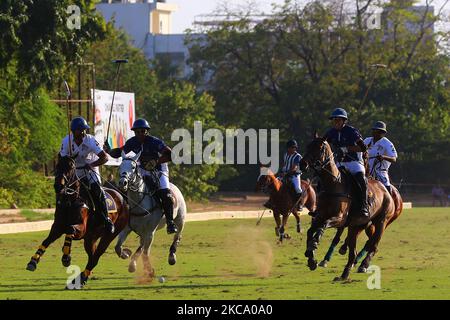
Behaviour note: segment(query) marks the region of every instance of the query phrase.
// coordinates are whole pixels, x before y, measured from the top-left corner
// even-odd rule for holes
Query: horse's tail
[[[177,202],[176,210],[175,211],[174,220],[177,225],[179,228],[179,232],[181,232],[184,226],[184,224],[186,220],[187,208],[186,203],[184,197],[182,193],[177,186],[171,183],[170,182],[170,187],[172,191],[173,192]]]
[[[302,187],[304,191],[306,194],[306,200],[304,204],[307,209],[311,212],[314,212],[316,209],[316,194],[314,189],[312,186],[312,181],[309,179],[301,181],[304,182],[304,183]]]
[[[395,186],[392,185],[390,186],[391,190],[391,195],[393,199],[395,207],[395,212],[392,218],[389,220],[387,225],[391,224],[394,221],[400,216],[403,210],[403,201],[401,196],[398,190]]]

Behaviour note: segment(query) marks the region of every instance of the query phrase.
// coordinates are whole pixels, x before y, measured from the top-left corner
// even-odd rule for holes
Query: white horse
[[[137,159],[139,159],[140,153],[128,159],[122,151],[122,162],[119,168],[119,187],[122,192],[127,192],[130,218],[129,223],[119,235],[115,250],[119,257],[125,259],[129,258],[131,254],[131,249],[121,247],[132,230],[140,236],[140,246],[131,257],[131,261],[129,265],[129,272],[135,272],[137,263],[136,261],[142,254],[142,258],[144,265],[144,270],[149,277],[153,278],[154,271],[150,264],[149,257],[149,253],[153,238],[156,230],[165,227],[165,218],[159,204],[148,190],[143,178],[138,169]],[[168,261],[170,265],[176,264],[176,250],[181,238],[181,233],[183,229],[187,210],[184,198],[180,190],[175,185],[171,183],[170,188],[174,196],[175,207],[174,208],[174,221],[177,227],[178,231],[174,236],[172,245],[170,247]],[[157,179],[158,170],[153,173]]]

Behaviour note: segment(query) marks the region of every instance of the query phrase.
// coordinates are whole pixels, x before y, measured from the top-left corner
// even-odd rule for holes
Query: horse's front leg
[[[66,234],[64,244],[62,249],[63,255],[61,259],[61,261],[64,267],[69,267],[71,264],[71,258],[70,254],[71,252],[71,248],[73,237],[73,235]]]
[[[316,259],[315,261],[314,251],[318,248],[318,244],[326,226],[326,222],[321,221],[317,218],[313,220],[310,228],[308,229],[307,236],[307,248],[305,252],[305,257],[309,258],[308,259],[308,266],[311,270],[315,270],[318,264]]]
[[[128,259],[131,255],[132,253],[130,249],[126,248],[122,248],[122,246],[128,236],[132,230],[131,229],[129,225],[127,224],[126,226],[119,234],[117,242],[115,246],[115,251],[118,256],[123,259]]]
[[[141,255],[143,251],[143,250],[142,239],[140,245],[135,252],[131,257],[131,260],[129,264],[128,270],[130,273],[134,273],[136,271],[137,267],[137,260]]]
[[[340,238],[344,230],[344,227],[340,227],[342,228],[337,228],[337,231],[335,237],[334,237],[330,246],[326,254],[323,259],[319,264],[319,266],[323,267],[327,267],[327,263],[330,261],[336,246],[339,244],[340,240]]]
[[[150,249],[151,245],[153,241],[153,235],[150,237],[146,238],[143,242],[142,258],[143,262],[144,270],[144,275],[151,281],[152,281],[155,275],[155,271],[153,267],[152,267],[149,259]]]
[[[282,224],[280,228],[280,243],[284,238],[288,239],[290,238],[289,234],[285,233],[285,230],[289,216],[289,213],[288,213],[282,216]]]
[[[297,210],[295,208],[292,212],[296,220],[296,229],[297,233],[302,233],[301,226],[300,216]]]
[[[59,238],[63,233],[58,226],[54,223],[53,223],[50,231],[48,236],[42,243],[38,248],[34,255],[31,258],[27,265],[26,269],[30,271],[35,271],[40,260],[40,259],[44,254],[49,245]]]
[[[279,212],[274,210],[273,213],[274,219],[276,224],[275,231],[276,236],[279,237],[280,235],[280,229],[281,223],[280,214]]]
[[[347,235],[348,243],[348,248],[349,252],[348,256],[348,260],[341,277],[336,277],[333,281],[338,281],[347,280],[349,277],[350,272],[354,264],[356,257],[356,246],[357,240],[359,233],[364,229],[360,227],[353,227],[353,226],[348,228],[348,237]]]

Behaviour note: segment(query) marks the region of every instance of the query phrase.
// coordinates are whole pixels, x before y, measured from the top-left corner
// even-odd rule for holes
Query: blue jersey
[[[361,135],[357,129],[353,127],[348,125],[344,125],[344,126],[341,130],[337,130],[334,128],[329,129],[326,133],[324,137],[326,141],[333,145],[336,148],[354,146],[358,145],[356,143],[359,139],[363,139]],[[344,158],[342,162],[357,161],[362,161],[362,156],[361,152],[351,152],[349,151]]]
[[[163,141],[155,137],[151,136],[146,136],[143,144],[136,138],[138,137],[133,137],[126,141],[125,146],[124,144],[123,150],[126,154],[132,151],[136,154],[142,151],[140,157],[141,167],[144,163],[150,160],[158,160],[162,152],[166,145]],[[161,170],[161,165],[157,165],[157,169]]]

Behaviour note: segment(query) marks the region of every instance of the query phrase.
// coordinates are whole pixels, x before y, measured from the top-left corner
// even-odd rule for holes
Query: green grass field
[[[315,271],[309,271],[304,257],[306,230],[310,222],[310,217],[302,217],[304,231],[303,240],[294,230],[292,216],[287,230],[294,237],[280,245],[276,243],[273,219],[264,219],[259,227],[255,225],[256,220],[225,220],[187,223],[182,242],[177,253],[178,261],[175,266],[168,266],[167,256],[171,238],[162,230],[157,233],[152,249],[151,260],[158,276],[164,275],[166,283],[160,283],[155,279],[151,284],[144,280],[140,269],[134,274],[128,273],[127,269],[129,260],[121,260],[114,254],[112,245],[101,259],[86,287],[80,291],[64,290],[66,279],[70,276],[60,262],[63,237],[47,250],[35,272],[25,271],[26,264],[48,232],[0,235],[0,299],[206,299],[415,299],[450,299],[450,210],[446,208],[418,208],[404,211],[401,217],[386,232],[381,242],[379,252],[372,262],[381,268],[381,289],[368,290],[366,283],[370,274],[351,273],[352,282],[334,283],[331,279],[341,274],[346,258],[336,254],[326,269],[320,267]],[[72,253],[72,264],[80,266],[83,271],[87,259],[80,241],[74,243]],[[318,251],[318,259],[322,258],[327,249],[335,230],[327,230]],[[132,234],[126,244],[134,250],[137,245],[137,238]],[[364,234],[358,242],[361,247],[366,238]]]

